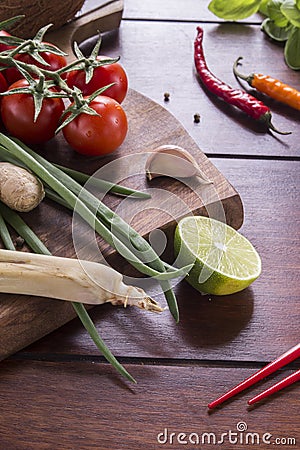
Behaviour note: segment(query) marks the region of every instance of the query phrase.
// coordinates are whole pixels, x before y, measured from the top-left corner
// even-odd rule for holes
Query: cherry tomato
[[[67,59],[63,56],[48,52],[40,52],[41,57],[49,64],[49,66],[43,65],[35,60],[30,54],[25,53],[21,53],[15,56],[15,60],[21,61],[28,64],[32,64],[40,68],[43,68],[51,71],[55,71],[67,65]],[[24,76],[19,72],[17,68],[11,67],[5,70],[5,77],[10,85],[11,84],[20,79]],[[44,42],[44,43],[55,47],[53,44]]]
[[[6,80],[0,71],[0,92],[3,92],[7,90],[8,86]]]
[[[81,113],[63,128],[63,134],[66,140],[75,151],[82,154],[92,156],[96,156],[108,154],[117,149],[122,143],[126,137],[128,125],[126,115],[121,105],[116,101],[110,97],[99,95],[88,105],[100,115],[92,115]]]
[[[3,92],[7,90],[8,88],[7,82],[6,81],[4,77],[0,71],[0,92]],[[2,123],[1,116],[0,117],[0,126],[2,130],[3,125]],[[2,101],[2,97],[0,97],[0,105]]]
[[[45,142],[51,139],[54,135],[59,123],[59,120],[64,110],[64,104],[61,98],[44,98],[41,110],[35,123],[34,120],[34,105],[33,96],[29,93],[23,94],[15,94],[4,96],[1,103],[1,115],[4,125],[10,134],[29,144],[33,144]],[[8,88],[10,89],[28,86],[28,82],[24,79],[17,81]]]
[[[14,46],[9,45],[2,43],[0,43],[0,52],[8,50],[14,48]],[[0,36],[11,36],[11,34],[4,30],[0,30]]]
[[[111,97],[120,103],[123,101],[126,95],[128,87],[128,81],[126,73],[123,67],[118,63],[113,63],[94,68],[93,76],[89,83],[85,83],[85,74],[84,70],[77,70],[71,71],[66,74],[66,83],[72,88],[75,86],[79,88],[83,93],[86,96],[90,95],[97,90],[111,83],[115,83],[114,85],[103,92],[103,95]],[[105,56],[98,56],[97,59],[100,60],[105,59]]]
[[[0,52],[1,52],[14,48],[14,46],[12,46],[2,43],[0,43]],[[0,30],[0,36],[12,36],[9,33],[4,30]],[[6,81],[6,74],[7,69],[2,71],[1,70],[1,74],[5,79]],[[15,68],[14,70],[16,70]]]

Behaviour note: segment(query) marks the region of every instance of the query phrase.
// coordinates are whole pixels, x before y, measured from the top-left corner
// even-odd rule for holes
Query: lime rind
[[[217,295],[226,295],[243,290],[253,282],[261,274],[261,260],[258,253],[250,242],[236,230],[224,223],[213,219],[202,216],[190,216],[181,220],[178,225],[175,232],[174,245],[178,260],[182,264],[193,263],[193,267],[186,280],[199,291]]]

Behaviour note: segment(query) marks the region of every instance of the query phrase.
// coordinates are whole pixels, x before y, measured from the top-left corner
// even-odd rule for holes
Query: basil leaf
[[[268,16],[268,6],[269,0],[262,0],[259,7],[259,12],[264,15],[267,16]]]
[[[263,22],[261,26],[261,29],[271,38],[277,41],[282,42],[287,40],[291,31],[292,26],[288,25],[288,26],[284,28],[276,26],[274,22],[270,19],[268,18],[263,21]]]
[[[300,27],[300,10],[297,6],[295,2],[295,0],[284,0],[281,7],[281,11],[288,20],[296,27]]]
[[[300,28],[296,27],[294,27],[291,32],[285,46],[284,53],[285,59],[288,66],[292,69],[296,70],[300,70]]]
[[[276,26],[281,27],[286,27],[288,24],[288,20],[286,16],[282,13],[281,8],[283,1],[281,0],[272,0],[268,2],[267,9],[268,14],[269,18],[273,21]]]
[[[261,1],[262,0],[213,0],[209,3],[208,8],[209,10],[218,17],[227,20],[237,20],[244,19],[252,15],[258,11]]]

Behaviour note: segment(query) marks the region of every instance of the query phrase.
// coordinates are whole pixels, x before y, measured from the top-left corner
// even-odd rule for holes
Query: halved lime
[[[218,295],[226,295],[241,291],[251,284],[261,274],[261,260],[257,252],[251,243],[243,236],[233,228],[222,222],[202,216],[188,216],[179,221],[175,232],[174,241],[175,252],[178,258],[177,263],[187,265],[192,263],[193,267],[186,279],[192,286],[201,292]]]

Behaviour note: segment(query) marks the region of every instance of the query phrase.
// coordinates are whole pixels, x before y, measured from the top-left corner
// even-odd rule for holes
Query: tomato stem
[[[16,47],[11,50],[10,49],[9,56],[12,58],[19,53],[20,53],[20,51],[27,47],[31,48],[30,47],[32,44],[33,43],[32,40],[27,40],[23,42],[18,46]]]
[[[23,76],[29,83],[29,87],[25,89],[26,93],[29,92],[33,95],[34,101],[34,121],[36,121],[42,108],[43,99],[46,97],[64,97],[70,99],[71,105],[65,111],[61,118],[61,124],[56,131],[57,132],[76,117],[83,112],[92,115],[98,115],[95,111],[89,107],[90,102],[98,95],[99,95],[114,84],[109,84],[97,90],[89,97],[84,97],[82,92],[78,87],[71,88],[61,74],[74,70],[84,70],[86,73],[86,82],[89,82],[93,75],[93,70],[98,67],[103,65],[115,63],[120,58],[106,58],[101,60],[97,59],[101,42],[101,36],[100,36],[89,57],[85,57],[79,48],[77,43],[74,44],[74,49],[76,60],[54,71],[50,70],[46,67],[47,63],[42,56],[43,51],[56,54],[64,54],[61,50],[42,41],[45,33],[49,27],[49,24],[38,31],[34,38],[22,41],[19,45],[4,52],[0,53],[0,65],[4,65],[10,67],[14,67],[21,72]],[[29,63],[16,58],[20,53],[29,55],[40,64]],[[12,95],[17,92],[14,90],[5,92],[1,95]],[[48,80],[52,80],[53,84],[51,88],[55,86],[59,89],[51,90]],[[70,113],[64,123],[63,118],[68,113]],[[24,94],[24,87],[22,91]]]

